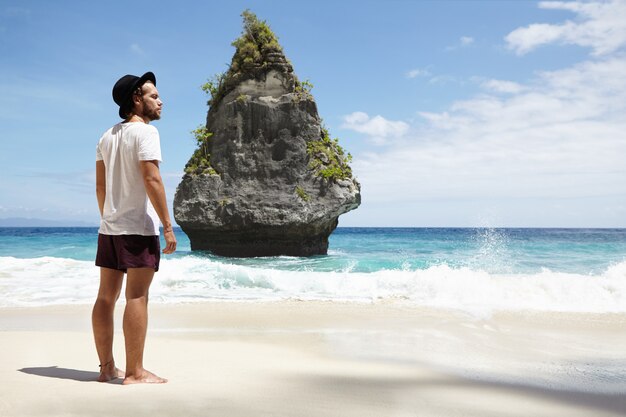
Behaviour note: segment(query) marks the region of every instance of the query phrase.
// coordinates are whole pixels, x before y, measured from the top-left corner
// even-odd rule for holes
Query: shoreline
[[[91,381],[97,376],[97,360],[91,334],[90,305],[8,308],[0,308],[0,375],[4,387],[0,396],[0,416],[24,415],[35,416],[98,416],[106,406],[113,415],[260,416],[479,416],[490,415],[609,416],[626,414],[626,355],[622,352],[626,337],[622,331],[626,322],[626,314],[499,312],[483,319],[457,311],[418,307],[391,301],[369,304],[311,301],[235,302],[230,301],[181,304],[151,304],[146,353],[146,367],[171,381],[163,386],[123,387]],[[120,303],[116,312],[116,336],[114,350],[118,364],[124,361]]]

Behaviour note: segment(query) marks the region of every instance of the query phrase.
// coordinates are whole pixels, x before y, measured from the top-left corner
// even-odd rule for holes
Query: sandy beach
[[[625,315],[608,314],[500,313],[484,317],[470,316],[460,312],[420,308],[396,302],[365,304],[353,303],[284,301],[280,302],[218,302],[176,305],[152,304],[145,363],[147,368],[171,380],[167,385],[123,387],[119,381],[103,384],[95,382],[98,368],[90,327],[90,305],[0,309],[0,416],[155,416],[531,416],[626,416],[626,356]],[[123,340],[118,330],[114,348],[118,364],[124,364]]]

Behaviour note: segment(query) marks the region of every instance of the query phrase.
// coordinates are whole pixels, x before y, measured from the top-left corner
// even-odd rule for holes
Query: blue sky
[[[95,144],[103,131],[118,121],[117,108],[111,98],[111,88],[119,76],[154,71],[165,103],[162,119],[155,123],[161,134],[164,162],[161,166],[170,205],[185,164],[195,147],[190,132],[206,119],[206,97],[199,87],[211,75],[225,70],[233,54],[231,43],[241,32],[241,12],[248,7],[271,25],[300,79],[310,79],[320,114],[330,131],[353,156],[353,169],[362,186],[362,207],[339,218],[341,226],[399,226],[626,227],[626,2],[442,1],[294,1],[62,2],[1,0],[0,9],[0,218],[23,217],[98,224],[98,213],[94,189]]]

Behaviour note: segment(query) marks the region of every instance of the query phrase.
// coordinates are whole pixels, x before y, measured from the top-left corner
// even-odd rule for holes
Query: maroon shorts
[[[126,235],[110,235],[98,234],[98,246],[95,264],[98,266],[122,271],[126,272],[127,268],[153,268],[158,272],[160,257],[160,242],[158,236]]]

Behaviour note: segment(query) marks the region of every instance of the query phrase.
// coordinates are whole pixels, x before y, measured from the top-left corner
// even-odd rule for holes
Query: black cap
[[[122,119],[126,119],[127,114],[131,108],[131,100],[133,92],[147,81],[151,81],[156,87],[156,80],[155,75],[151,72],[147,72],[140,77],[132,75],[126,75],[120,78],[115,84],[112,91],[113,99],[120,107],[119,111],[119,115]]]

